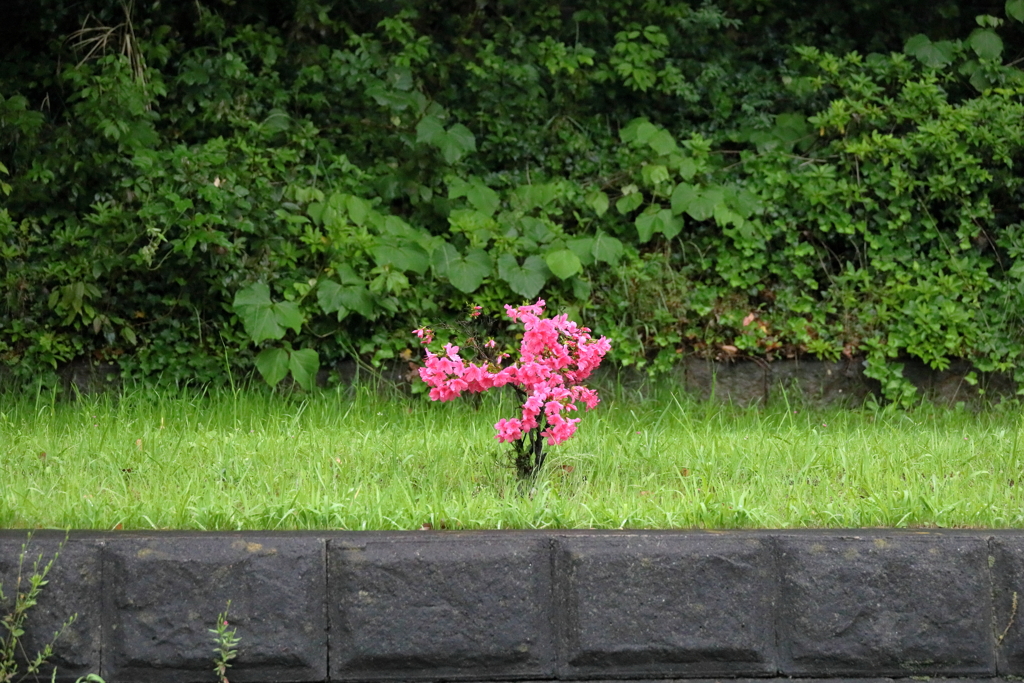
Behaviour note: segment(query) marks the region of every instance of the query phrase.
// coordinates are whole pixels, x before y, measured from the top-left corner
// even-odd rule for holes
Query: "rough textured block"
[[[899,676],[926,675],[988,676],[995,674],[992,640],[991,589],[987,564],[987,544],[983,536],[931,533],[868,532],[853,535],[848,532],[826,532],[811,534],[780,535],[777,539],[783,580],[779,616],[781,673],[793,676]]]
[[[993,584],[994,624],[993,635],[997,656],[998,674],[1017,677],[1024,675],[1024,537],[1018,532],[994,532],[990,544],[990,562]]]
[[[65,629],[54,645],[54,656],[50,659],[51,665],[44,668],[45,680],[49,681],[52,668],[57,666],[57,681],[72,681],[89,673],[98,673],[100,668],[101,636],[100,588],[101,580],[99,546],[94,542],[83,542],[71,537],[61,548],[65,533],[35,532],[27,546],[21,570],[20,592],[28,591],[35,561],[39,561],[39,571],[60,552],[46,578],[48,584],[43,586],[36,606],[30,609],[25,623],[26,633],[22,641],[26,652],[33,656],[52,641],[54,634],[68,618],[75,616],[74,622]],[[10,613],[18,591],[19,557],[29,534],[23,531],[0,531],[0,581],[5,598],[0,604],[0,618]],[[0,638],[7,638],[7,631],[0,628]]]
[[[416,532],[362,536],[352,534],[350,540],[334,539],[328,544],[331,630],[331,680],[371,679],[380,680],[551,678],[554,671],[553,631],[549,611],[551,589],[550,540],[538,534],[516,532],[445,534]]]
[[[559,676],[568,678],[705,676],[724,675],[769,675],[776,672],[772,609],[777,588],[770,538],[756,534],[667,533],[597,533],[560,537],[556,563],[563,649],[560,655]]]
[[[685,386],[687,391],[696,394],[702,401],[713,397],[719,400],[731,401],[739,405],[747,405],[766,401],[768,396],[767,370],[761,364],[753,363],[735,362],[731,363],[710,361],[696,358],[688,358],[685,364]]]
[[[233,683],[252,681],[310,681],[326,679],[327,661],[325,540],[307,535],[268,534],[264,532],[208,535],[124,535],[108,541],[104,554],[104,611],[103,676],[108,683],[210,682],[213,678],[213,641],[209,630],[230,599],[229,621],[241,640],[229,677]]]

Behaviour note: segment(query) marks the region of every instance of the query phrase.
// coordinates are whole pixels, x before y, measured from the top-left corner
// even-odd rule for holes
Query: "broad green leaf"
[[[1024,0],[1007,0],[1005,4],[1005,11],[1008,16],[1020,22],[1024,22]]]
[[[350,286],[343,289],[339,298],[344,307],[357,312],[364,317],[371,320],[376,319],[376,313],[375,300],[373,296],[365,286]]]
[[[583,266],[590,266],[593,262],[593,256],[592,252],[594,243],[594,238],[588,237],[581,237],[568,240],[567,245],[570,250],[578,257]]]
[[[675,217],[669,209],[661,209],[657,215],[657,229],[664,235],[666,239],[671,239],[678,235],[681,231],[683,226],[683,222],[681,217]]]
[[[419,122],[416,127],[417,138],[416,139],[417,143],[425,143],[436,144],[440,137],[444,135],[444,130],[443,125],[438,117],[430,116],[425,116]]]
[[[624,127],[620,131],[620,139],[625,143],[633,142],[637,140],[637,130],[643,125],[651,125],[646,117],[641,117],[632,120]]]
[[[671,134],[664,130],[660,130],[647,140],[647,144],[659,155],[667,155],[677,151],[677,145]]]
[[[288,369],[290,369],[295,380],[304,390],[309,391],[314,387],[320,363],[317,351],[307,348],[291,352],[288,364]]]
[[[514,194],[520,205],[520,209],[524,211],[528,211],[536,207],[544,207],[555,199],[557,194],[557,189],[555,185],[551,184],[532,184],[518,187]]]
[[[643,195],[640,191],[625,195],[616,201],[616,208],[619,213],[623,215],[628,214],[640,206],[643,202]]]
[[[700,193],[689,205],[686,211],[690,216],[697,220],[706,220],[712,217],[717,206],[723,203],[724,197],[724,193],[719,188],[704,188]]]
[[[642,170],[642,176],[645,184],[650,185],[668,181],[670,178],[667,167],[661,164],[646,164]]]
[[[599,217],[604,215],[607,211],[609,207],[609,200],[606,194],[599,190],[595,190],[587,195],[586,200],[587,205],[591,207]]]
[[[970,46],[979,57],[983,59],[995,60],[999,58],[1003,50],[1003,43],[1001,38],[992,29],[977,29],[972,32],[967,41]]]
[[[318,281],[317,292],[317,301],[323,311],[328,314],[337,312],[339,321],[347,315],[347,310],[344,306],[341,300],[341,294],[343,290],[342,285],[328,279]]]
[[[337,274],[341,283],[348,285],[358,285],[364,283],[364,279],[356,273],[352,267],[346,263],[340,265],[337,269]]]
[[[460,258],[460,254],[456,248],[448,242],[444,242],[437,247],[431,254],[431,265],[436,275],[443,277],[447,276],[451,264]]]
[[[354,223],[361,226],[365,221],[370,208],[369,203],[358,197],[350,195],[345,198],[345,203],[349,216]]]
[[[482,184],[478,183],[471,186],[466,196],[469,202],[480,212],[489,217],[493,215],[497,209],[500,203],[499,195],[492,189]]]
[[[485,278],[492,273],[493,266],[491,257],[481,249],[471,249],[463,256],[451,262],[448,267],[447,277],[450,283],[464,293],[471,293],[477,289]]]
[[[683,179],[687,181],[691,180],[697,172],[697,168],[696,164],[692,158],[686,157],[679,162],[678,173]]]
[[[595,259],[612,265],[616,264],[622,256],[624,252],[624,248],[622,242],[616,238],[605,233],[599,231],[595,237],[592,252]]]
[[[430,265],[430,260],[425,250],[415,243],[402,240],[389,244],[382,244],[375,246],[371,249],[375,262],[379,265],[391,265],[404,272],[410,271],[422,275]]]
[[[437,139],[437,144],[446,162],[455,163],[468,152],[476,150],[475,138],[469,129],[461,124],[455,124],[442,136]]]
[[[272,309],[274,313],[277,323],[281,326],[293,329],[296,333],[300,332],[304,317],[300,309],[296,303],[288,301],[282,301],[272,305]]]
[[[636,128],[636,142],[640,144],[647,144],[658,132],[658,128],[649,122],[643,122]]]
[[[520,222],[524,236],[533,241],[539,243],[545,243],[551,240],[555,235],[554,231],[542,220],[534,217],[524,217]]]
[[[582,270],[582,264],[576,254],[571,249],[561,249],[549,253],[545,255],[545,262],[552,273],[564,281]]]
[[[265,348],[258,355],[255,362],[257,369],[266,382],[273,388],[288,374],[289,356],[288,351],[282,348]]]
[[[678,215],[688,210],[690,206],[699,195],[697,190],[694,186],[687,183],[680,183],[676,187],[671,196],[670,203],[671,201],[672,212]]]
[[[507,283],[512,291],[527,299],[532,299],[538,295],[548,278],[550,271],[540,256],[534,255],[527,257],[521,267],[515,257],[506,253],[499,257],[497,264],[499,277]]]
[[[648,210],[636,217],[635,221],[635,225],[637,229],[640,243],[644,243],[649,242],[656,230],[655,222],[657,221],[657,211]]]
[[[236,293],[233,303],[233,308],[257,306],[271,306],[269,286],[264,283],[254,283]]]
[[[742,217],[747,218],[756,213],[760,213],[763,207],[759,198],[747,189],[741,189],[736,194],[734,206],[737,211]]]

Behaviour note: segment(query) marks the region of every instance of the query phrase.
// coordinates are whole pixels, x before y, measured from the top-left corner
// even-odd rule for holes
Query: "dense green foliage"
[[[117,363],[129,379],[164,382],[216,382],[254,367],[272,384],[289,375],[308,388],[318,368],[350,356],[376,363],[412,353],[412,328],[457,317],[476,302],[498,323],[501,305],[541,296],[612,340],[614,361],[660,370],[688,352],[717,357],[862,356],[890,399],[909,401],[913,391],[900,374],[899,359],[914,356],[940,369],[957,357],[971,359],[981,371],[1024,368],[1024,226],[1023,222],[1024,81],[1010,46],[1023,44],[1024,0],[981,9],[962,3],[816,3],[733,1],[700,4],[606,0],[580,9],[553,2],[438,3],[429,1],[328,6],[306,0],[141,7],[103,0],[73,5],[16,0],[0,71],[0,251],[0,358],[22,380],[52,377],[53,368],[78,357]]]

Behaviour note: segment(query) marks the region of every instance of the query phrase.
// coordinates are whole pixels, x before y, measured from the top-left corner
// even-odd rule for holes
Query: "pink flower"
[[[493,364],[483,365],[464,361],[459,354],[460,348],[450,343],[445,345],[443,356],[427,351],[425,364],[419,371],[420,378],[431,387],[431,400],[448,401],[468,391],[474,393],[512,383],[527,394],[519,419],[503,419],[494,425],[500,442],[519,442],[529,431],[542,428],[538,421],[542,415],[546,426],[539,434],[550,445],[558,444],[573,436],[581,418],[565,418],[564,412],[578,410],[577,402],[581,402],[588,410],[598,406],[597,392],[580,385],[600,363],[610,349],[610,342],[604,337],[593,339],[588,328],[578,326],[563,314],[543,319],[545,301],[539,300],[534,304],[516,307],[505,305],[506,314],[512,321],[521,323],[524,328],[518,361],[502,368],[509,354],[500,354]],[[433,334],[427,327],[413,331],[425,345],[433,340]],[[473,306],[472,317],[480,316],[481,306]],[[483,345],[494,349],[498,344],[492,339]]]

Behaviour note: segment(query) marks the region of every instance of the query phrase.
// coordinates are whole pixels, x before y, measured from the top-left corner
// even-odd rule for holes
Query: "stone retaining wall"
[[[727,532],[613,531],[205,533],[74,532],[64,546],[30,621],[27,649],[39,648],[68,615],[79,614],[56,646],[60,682],[94,671],[111,683],[215,681],[210,629],[230,598],[230,619],[242,641],[229,677],[232,682],[433,681],[809,678],[813,679],[939,677],[975,680],[1024,676],[1024,558],[1024,532],[836,530]],[[24,531],[0,530],[0,577],[10,605]],[[65,534],[39,531],[32,537],[28,557],[51,557]]]

